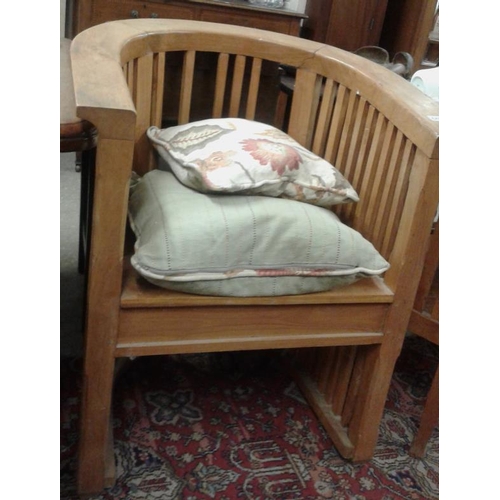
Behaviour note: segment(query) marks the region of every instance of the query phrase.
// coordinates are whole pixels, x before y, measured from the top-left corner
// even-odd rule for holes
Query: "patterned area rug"
[[[418,425],[420,413],[437,364],[438,352],[436,347],[417,337],[408,336],[399,359],[386,406],[375,456],[368,464],[353,464],[341,458],[292,380],[279,370],[279,353],[244,353],[206,356],[138,358],[126,369],[117,382],[114,401],[114,425],[117,484],[91,499],[98,500],[178,500],[212,499],[225,500],[315,499],[376,500],[407,499],[438,499],[438,429],[434,431],[423,460],[410,457],[408,451]],[[61,367],[61,499],[77,500],[75,485],[81,359],[62,359]]]

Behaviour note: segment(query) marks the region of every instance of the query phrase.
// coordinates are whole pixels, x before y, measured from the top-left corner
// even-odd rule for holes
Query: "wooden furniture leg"
[[[439,259],[439,225],[437,221],[429,240],[429,244],[413,310],[411,315],[408,330],[439,346],[439,302],[437,278]],[[419,429],[410,448],[410,455],[420,458],[425,455],[425,448],[434,428],[438,422],[439,408],[439,368],[437,368],[421,417]]]
[[[435,375],[430,389],[427,398],[423,412],[421,416],[419,429],[412,443],[409,453],[413,456],[421,459],[425,454],[426,447],[434,429],[438,422],[439,414],[439,368]]]
[[[102,183],[97,186],[93,207],[92,244],[90,249],[89,276],[87,296],[84,375],[81,411],[81,425],[78,480],[78,490],[82,492],[99,492],[107,484],[112,484],[114,477],[108,463],[113,463],[112,456],[111,397],[115,371],[115,346],[118,329],[118,314],[109,312],[119,310],[122,273],[122,261],[121,254],[125,237],[125,212],[117,214],[109,209],[108,203],[116,203],[118,188],[128,187],[129,175],[126,166],[131,164],[133,152],[133,143],[101,137],[96,159],[96,177],[102,174],[102,169],[106,167],[109,156],[118,155],[119,160],[112,163],[112,182],[108,184]],[[103,248],[116,248],[116,252],[105,252]],[[118,198],[126,207],[127,199]]]

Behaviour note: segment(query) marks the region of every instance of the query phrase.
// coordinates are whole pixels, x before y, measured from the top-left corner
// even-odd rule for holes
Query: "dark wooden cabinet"
[[[439,46],[438,34],[434,33],[437,11],[438,0],[388,0],[388,7],[381,37],[381,44],[392,54],[401,51],[409,52],[413,57],[415,64],[414,69],[418,70],[422,67],[428,67],[424,60],[437,60],[436,52]]]
[[[353,51],[363,46],[370,45],[378,45],[384,21],[387,4],[387,0],[309,0],[306,9],[307,18],[304,23],[303,36],[313,40],[326,43],[346,50]]]
[[[300,35],[301,21],[306,16],[287,9],[275,9],[254,6],[243,0],[232,0],[225,2],[213,0],[81,0],[75,0],[73,7],[73,24],[72,37],[87,28],[111,20],[137,18],[164,18],[197,20],[257,28],[296,36]]]
[[[438,0],[309,0],[306,9],[307,18],[304,22],[302,36],[319,42],[323,42],[349,51],[353,51],[363,46],[376,45],[385,48],[392,58],[396,52],[409,52],[414,60],[414,71],[424,67],[432,67],[438,63],[439,51],[439,40],[436,28],[436,20]]]

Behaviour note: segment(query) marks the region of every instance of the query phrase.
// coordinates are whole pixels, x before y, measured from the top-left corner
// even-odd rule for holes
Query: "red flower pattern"
[[[250,152],[251,156],[263,166],[270,164],[273,171],[276,171],[280,176],[284,173],[286,169],[291,170],[298,170],[302,161],[300,154],[292,147],[288,145],[271,141],[266,139],[247,139],[241,142],[245,151]]]

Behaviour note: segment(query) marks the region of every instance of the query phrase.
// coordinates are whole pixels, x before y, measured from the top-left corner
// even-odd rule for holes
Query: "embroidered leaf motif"
[[[201,126],[193,126],[176,134],[173,138],[169,140],[169,149],[180,152],[186,155],[198,149],[202,149],[207,144],[217,139],[223,135],[232,131],[231,129],[226,129],[216,125],[203,125]]]

